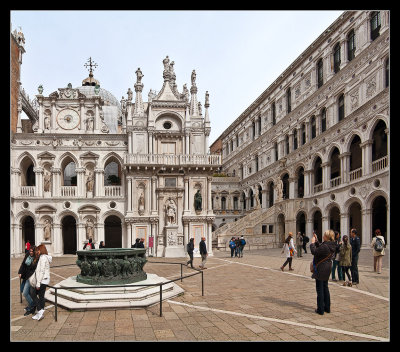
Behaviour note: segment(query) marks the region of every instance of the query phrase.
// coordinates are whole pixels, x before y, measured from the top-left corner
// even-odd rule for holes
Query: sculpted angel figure
[[[129,87],[127,93],[128,98],[127,99],[128,101],[132,101],[133,97],[133,93],[131,89]]]
[[[191,76],[192,87],[193,86],[197,85],[196,84],[195,82],[196,80],[196,74],[195,70],[193,70]]]

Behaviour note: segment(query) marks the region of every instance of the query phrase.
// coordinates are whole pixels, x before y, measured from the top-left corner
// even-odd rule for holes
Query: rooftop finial
[[[94,86],[98,85],[100,88],[100,83],[98,80],[94,79],[93,73],[93,69],[96,68],[97,68],[97,63],[94,62],[90,57],[87,62],[83,65],[89,70],[89,77],[84,80],[83,79],[82,86]]]
[[[97,68],[97,62],[96,64],[93,60],[92,62],[91,56],[88,60],[88,62],[84,64],[84,65],[87,69],[89,65],[90,69],[88,69],[91,75],[93,71],[93,68]]]

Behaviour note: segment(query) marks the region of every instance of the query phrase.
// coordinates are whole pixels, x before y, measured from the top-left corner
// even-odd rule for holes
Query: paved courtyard
[[[184,295],[163,302],[161,318],[159,304],[143,309],[86,311],[82,312],[70,311],[59,307],[57,323],[54,316],[55,306],[50,302],[46,302],[44,319],[38,322],[22,315],[26,303],[25,298],[20,304],[18,270],[22,258],[11,259],[10,341],[208,341],[389,341],[389,249],[384,259],[382,275],[373,272],[372,250],[361,250],[359,262],[360,284],[352,287],[344,287],[339,283],[330,281],[329,286],[331,297],[331,313],[322,315],[315,314],[316,302],[315,281],[310,278],[309,266],[312,256],[309,252],[301,258],[295,257],[293,261],[294,271],[282,271],[278,268],[286,261],[278,249],[253,250],[245,247],[244,258],[230,258],[230,252],[215,252],[213,256],[208,258],[204,272],[204,297],[201,293],[201,274],[177,282],[185,291]],[[174,262],[186,262],[186,258],[148,258],[149,262],[144,267],[145,271],[169,279],[180,277],[180,265],[151,264],[151,261]],[[76,265],[56,268],[56,266],[75,262],[76,256],[54,257],[51,272],[51,285],[80,272]],[[193,273],[192,269],[184,267],[183,273]],[[201,260],[196,257],[194,261],[197,268]]]

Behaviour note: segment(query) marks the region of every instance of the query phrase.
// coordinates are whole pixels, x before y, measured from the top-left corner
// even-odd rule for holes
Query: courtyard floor
[[[230,258],[230,252],[216,252],[208,258],[204,272],[204,297],[201,293],[201,274],[177,282],[185,291],[184,295],[169,300],[163,301],[161,318],[159,303],[145,309],[107,310],[76,312],[58,307],[58,318],[56,323],[54,313],[54,304],[46,302],[44,319],[39,322],[24,316],[25,298],[20,304],[18,269],[23,258],[12,258],[10,262],[11,276],[10,299],[10,341],[164,341],[319,341],[389,341],[389,250],[384,258],[382,274],[374,273],[372,250],[361,250],[359,262],[360,284],[352,287],[343,287],[340,282],[329,281],[331,300],[331,313],[322,315],[315,314],[316,302],[315,281],[310,277],[309,266],[312,256],[309,251],[300,258],[293,258],[294,271],[281,271],[280,267],[285,260],[280,249],[251,250],[245,248],[243,258]],[[150,261],[175,262],[186,262],[187,258],[149,258],[143,270],[168,279],[180,277],[180,266],[155,264]],[[76,265],[57,268],[54,266],[76,262],[76,256],[53,257],[50,286],[80,272]],[[201,258],[194,258],[196,268],[201,263]],[[184,267],[183,273],[193,273],[192,269]]]

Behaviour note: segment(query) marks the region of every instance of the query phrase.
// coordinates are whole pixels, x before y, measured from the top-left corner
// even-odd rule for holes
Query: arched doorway
[[[76,225],[76,221],[74,217],[70,215],[68,215],[63,218],[61,223],[62,225],[62,230],[63,246],[64,250],[63,253],[66,254],[76,254],[77,246],[77,238]]]
[[[362,244],[362,222],[361,211],[361,207],[359,203],[355,202],[349,208],[349,230],[353,228],[355,228],[360,239],[360,243]]]
[[[30,243],[32,247],[32,245],[36,245],[35,242],[35,226],[33,218],[30,216],[26,216],[22,221],[22,238],[23,252],[25,247],[25,243],[29,240]]]
[[[320,211],[318,210],[314,212],[313,219],[313,229],[315,232],[317,236],[319,242],[322,242],[322,215]],[[308,235],[311,241],[312,234],[308,234]]]
[[[297,237],[297,233],[300,232],[303,234],[305,234],[306,230],[306,218],[304,212],[299,212],[296,218],[296,235]]]
[[[338,231],[340,234],[340,212],[338,208],[336,207],[334,207],[330,210],[329,215],[329,227],[331,230]],[[343,235],[342,233],[341,235]]]
[[[383,196],[379,196],[374,199],[374,200],[372,204],[372,237],[374,234],[376,229],[380,229],[381,233],[384,238],[386,243],[387,243],[387,204],[386,200]]]
[[[122,248],[122,226],[121,219],[115,215],[111,215],[106,218],[104,223],[105,239],[106,246],[109,248]]]
[[[279,240],[279,241],[282,246],[285,240],[285,216],[282,214],[280,214],[277,219],[277,233]]]
[[[249,194],[250,207],[248,208],[252,209],[254,206],[254,196],[253,191],[250,187]]]

